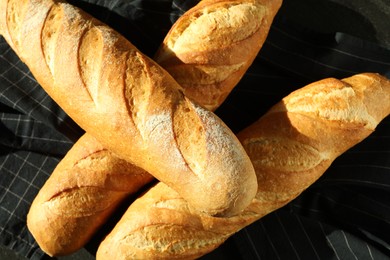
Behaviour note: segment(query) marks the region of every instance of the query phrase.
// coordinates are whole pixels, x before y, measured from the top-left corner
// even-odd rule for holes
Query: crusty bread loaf
[[[20,57],[27,65],[37,80],[52,98],[87,132],[95,137],[102,145],[122,158],[146,170],[158,179],[177,191],[197,210],[213,215],[233,215],[242,211],[250,202],[255,195],[257,188],[257,182],[253,167],[245,151],[231,130],[214,114],[193,102],[183,95],[181,88],[169,74],[153,61],[141,53],[129,42],[119,34],[82,11],[62,1],[46,0],[39,1],[35,0],[18,1],[14,0],[0,0],[0,16],[1,32]]]
[[[154,59],[167,70],[185,90],[187,96],[205,105],[208,109],[213,110],[219,107],[239,81],[252,63],[262,46],[267,36],[273,20],[282,3],[282,0],[203,0],[178,19],[168,33],[163,44]]]
[[[51,256],[69,254],[83,247],[98,228],[124,198],[130,193],[134,192],[136,187],[130,186],[128,190],[120,190],[116,192],[111,182],[101,182],[99,186],[95,185],[93,189],[87,189],[83,186],[79,187],[74,187],[72,182],[69,182],[68,190],[64,181],[60,199],[57,195],[58,191],[52,187],[59,177],[72,179],[77,178],[81,171],[79,165],[75,161],[85,161],[85,158],[94,157],[93,165],[83,164],[83,176],[93,178],[96,173],[112,175],[111,170],[117,170],[118,166],[109,163],[117,163],[118,158],[109,151],[99,152],[99,158],[94,155],[97,150],[101,150],[102,146],[92,137],[87,132],[74,146],[65,157],[48,181],[41,189],[39,194],[33,204],[27,217],[27,225],[38,243],[45,252]],[[80,202],[86,196],[72,196],[77,193],[79,188],[83,190],[83,194],[89,197],[105,197],[101,206],[99,201],[93,201],[92,205],[87,205],[91,208],[96,207],[96,211],[90,210],[87,215],[73,214],[74,210],[79,210]],[[218,51],[224,55],[236,55],[243,50],[241,44],[231,44],[230,48],[218,49],[211,45],[204,45],[203,53],[212,53]],[[231,22],[228,15],[220,16],[219,22],[224,24],[231,23],[234,27],[230,26],[230,30],[238,31],[247,30],[248,23],[237,24],[235,21]],[[231,12],[232,8],[226,9],[226,4],[215,6],[216,1],[202,1],[202,9],[205,9],[208,5],[212,6],[214,12],[219,9]],[[129,165],[128,176],[123,175],[116,181],[132,182],[133,178],[138,178],[139,174],[133,175],[130,170],[135,167]],[[264,22],[269,22],[275,14],[275,10],[268,10],[270,4],[268,0],[264,5],[264,15],[273,16]],[[262,41],[258,43],[245,48],[246,53],[253,54],[257,53]],[[254,34],[266,37],[270,24],[266,24],[266,29],[258,30]],[[232,81],[225,80],[217,86],[229,85],[221,88],[228,90],[232,88]],[[172,55],[172,50],[161,48],[156,57],[165,56],[165,51]],[[235,42],[236,33],[225,34],[225,38],[232,37],[229,42]],[[200,105],[207,105],[209,101],[208,95],[205,99],[198,99]],[[180,67],[184,74],[191,70],[191,63],[187,67]],[[47,207],[53,203],[51,197],[56,197],[56,209]],[[233,73],[237,77],[246,72],[241,69]],[[146,182],[152,178],[142,173],[142,180]],[[216,70],[221,69],[219,64],[208,64],[210,69],[214,65]],[[210,86],[209,92],[220,92],[217,88]],[[168,41],[175,35],[171,32],[164,41]],[[219,78],[218,73],[209,74],[209,79],[212,77]],[[189,24],[197,21],[190,18],[193,16],[187,16]],[[212,37],[213,31],[208,29],[207,33]],[[188,39],[188,44],[192,44],[194,38]],[[173,27],[178,23],[183,23],[183,19],[179,19]],[[237,1],[227,1],[237,6]],[[192,77],[191,80],[197,82],[198,78]],[[90,155],[86,155],[86,151],[91,151]],[[65,216],[60,218],[59,212]],[[127,163],[119,162],[120,166]],[[142,186],[145,182],[137,183]],[[280,0],[273,0],[279,4]],[[185,87],[183,93],[187,94]],[[261,8],[257,4],[256,8]],[[182,40],[182,45],[186,43]]]
[[[220,245],[231,235],[265,215],[281,207],[296,197],[323,174],[336,157],[371,134],[379,122],[390,113],[390,80],[376,74],[360,74],[341,80],[330,78],[316,82],[290,94],[252,125],[239,133],[239,137],[254,164],[258,179],[258,191],[255,198],[247,209],[239,215],[227,218],[213,217],[193,211],[179,194],[162,183],[158,183],[132,204],[113,230],[105,239],[100,246],[97,253],[97,259],[194,259],[211,251]]]
[[[38,242],[42,250],[50,255],[64,255],[69,254],[83,247],[96,231],[114,211],[122,200],[128,196],[135,193],[147,183],[151,182],[153,178],[150,174],[132,164],[120,159],[104,148],[90,135],[85,134],[81,137],[58,165],[50,177],[35,198],[27,216],[27,225],[30,231]]]

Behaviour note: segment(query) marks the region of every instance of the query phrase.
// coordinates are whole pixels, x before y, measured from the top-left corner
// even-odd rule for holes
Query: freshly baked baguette
[[[292,93],[275,106],[255,123],[239,133],[239,137],[254,164],[258,179],[258,191],[255,198],[247,209],[239,215],[228,218],[213,217],[193,211],[177,192],[160,182],[133,203],[113,230],[100,245],[97,254],[97,259],[193,259],[208,253],[218,247],[231,235],[265,215],[283,206],[296,197],[321,176],[337,157],[372,133],[379,122],[390,113],[390,80],[376,74],[360,74],[340,80],[331,78],[318,81]]]
[[[178,19],[168,33],[161,47],[157,53],[155,60],[167,70],[185,90],[187,96],[204,105],[210,110],[214,110],[219,107],[239,81],[252,63],[262,46],[267,36],[273,20],[282,3],[282,0],[203,0]]]
[[[49,180],[41,189],[39,194],[33,204],[27,217],[27,222],[29,229],[42,249],[49,255],[67,255],[83,247],[99,227],[109,216],[122,200],[137,189],[136,184],[141,186],[151,179],[146,173],[139,175],[137,166],[135,176],[131,171],[135,166],[129,166],[125,175],[118,175],[117,181],[121,181],[121,177],[125,182],[132,183],[134,178],[141,179],[142,183],[136,182],[127,189],[115,193],[111,182],[102,182],[97,185],[86,185],[79,187],[73,187],[74,183],[70,182],[68,189],[64,181],[60,197],[56,195],[60,192],[51,186],[57,182],[59,177],[72,179],[79,178],[78,174],[82,172],[84,177],[88,176],[92,178],[98,171],[103,179],[103,174],[107,174],[106,178],[111,178],[112,170],[118,169],[114,163],[121,165],[128,164],[122,161],[112,153],[102,148],[98,141],[86,133],[73,147],[55,170]],[[89,209],[98,208],[94,211],[90,210],[87,214],[73,214],[74,210],[79,210],[80,205],[86,196],[73,196],[80,192],[80,188],[87,197],[105,197],[101,204],[94,200],[93,205],[89,205]],[[229,20],[229,16],[225,15],[220,17],[219,22],[223,24],[230,23],[236,27],[230,26],[230,30],[238,31],[247,30],[248,23],[239,24]],[[230,48],[220,49],[221,54],[230,56],[242,51],[240,44],[231,44]],[[208,5],[212,5],[213,11],[234,11],[234,8],[226,9],[226,4],[215,6],[215,1],[203,1],[202,5],[204,10]],[[274,0],[275,4],[268,2],[264,3],[265,15],[275,15],[274,10],[268,10],[269,5],[275,6],[282,1]],[[95,158],[92,165],[83,164],[83,172],[75,161],[83,161],[91,157]],[[247,48],[246,52],[253,54],[258,52],[260,42]],[[205,45],[203,53],[217,51],[213,45]],[[172,50],[161,48],[156,57],[165,56],[165,51],[172,55]],[[225,80],[217,85],[229,84],[223,88],[227,90],[232,89],[232,82]],[[207,105],[210,98],[202,99],[198,97],[199,105]],[[225,34],[226,38],[231,37],[230,42],[236,41],[236,33]],[[185,67],[181,67],[183,76],[192,67],[190,63]],[[261,34],[265,37],[269,29],[262,31],[258,31],[254,34]],[[237,76],[246,72],[241,69],[233,74]],[[220,91],[216,88],[211,86],[209,92]],[[55,198],[56,208],[48,207],[55,202],[51,198]],[[174,34],[170,33],[164,41],[168,41]],[[209,37],[213,36],[213,30],[208,30]],[[218,74],[214,73],[208,76],[213,77],[218,78]],[[238,1],[229,1],[236,6]],[[215,65],[215,70],[220,69],[220,65]],[[93,186],[93,189],[86,189],[85,186]],[[198,22],[192,19],[186,23]],[[94,154],[99,150],[99,158]],[[194,39],[189,39],[188,44],[192,43]],[[258,4],[252,8],[260,8]],[[272,18],[268,18],[265,22],[269,22]],[[175,23],[182,23],[182,19]],[[197,78],[190,79],[197,82]],[[187,89],[183,89],[185,95]],[[214,65],[209,63],[210,68]],[[60,217],[62,213],[65,217]]]
[[[37,80],[46,91],[64,110],[77,123],[88,133],[95,137],[104,147],[126,160],[144,169],[177,191],[197,210],[213,215],[227,216],[239,213],[248,205],[257,192],[257,182],[253,167],[245,151],[231,130],[213,113],[193,102],[183,95],[181,87],[169,74],[153,61],[138,50],[121,35],[79,9],[61,1],[47,0],[0,0],[0,31],[22,60],[26,63]]]
[[[104,148],[90,135],[84,134],[75,144],[65,157],[57,166],[34,200],[27,216],[27,226],[40,246],[42,250],[51,256],[69,254],[83,247],[95,233],[98,228],[102,225],[124,199],[130,195],[135,193],[146,184],[152,181],[153,177],[148,173],[132,164],[120,159]]]

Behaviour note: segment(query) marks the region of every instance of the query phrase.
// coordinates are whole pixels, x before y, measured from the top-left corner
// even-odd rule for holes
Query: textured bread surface
[[[71,181],[67,190],[64,183],[63,189],[74,194],[83,193],[84,196],[56,196],[56,210],[46,210],[49,199],[41,199],[43,194],[49,197],[54,197],[57,191],[50,186],[54,184],[58,175],[70,175],[66,178],[77,178],[72,176],[80,173],[80,166],[73,161],[86,159],[84,157],[94,156],[95,149],[89,149],[92,145],[98,149],[103,149],[101,144],[87,133],[77,143],[63,160],[50,179],[47,184],[42,187],[39,195],[32,206],[28,215],[28,226],[41,248],[50,255],[65,255],[73,252],[84,246],[99,227],[123,199],[136,190],[135,183],[141,186],[146,183],[135,182],[122,192],[116,193],[109,189],[110,182],[102,182],[92,188],[81,187],[73,187]],[[204,1],[199,4],[204,12],[208,6],[211,6],[213,14],[212,18],[218,17],[217,25],[222,24],[217,30],[224,33],[218,37],[228,48],[217,48],[215,40],[211,42],[207,39],[215,36],[215,30],[210,29],[205,31],[197,40],[206,42],[202,46],[202,53],[220,53],[226,56],[236,55],[242,53],[241,39],[237,45],[237,34],[246,33],[247,27],[257,27],[256,32],[250,33],[264,38],[252,45],[245,44],[245,56],[240,62],[247,61],[251,55],[257,53],[268,32],[269,23],[276,12],[273,8],[280,4],[280,0],[274,0],[256,4],[246,3],[244,9],[252,9],[251,13],[261,8],[262,14],[268,18],[261,17],[262,22],[256,19],[249,21],[245,19],[237,19],[247,14],[240,11],[236,13],[236,8],[241,8],[237,1],[227,1],[223,4],[216,5],[216,1]],[[94,178],[94,173],[98,171],[106,171],[108,175],[118,167],[114,165],[118,159],[114,154],[104,149],[104,153],[99,152],[99,158],[90,165],[85,165],[84,175]],[[98,61],[90,59],[87,65],[85,61],[89,59],[86,54],[93,50],[89,50],[88,42],[92,41],[93,34],[88,32],[83,38],[87,38],[80,47],[81,59],[84,65],[81,69],[84,75],[93,75],[84,79],[88,85],[92,85],[97,79],[97,73],[87,71],[98,65],[91,63]],[[220,96],[219,89],[231,90],[233,85],[231,80],[224,80],[218,83],[219,88],[208,85],[208,95],[199,95],[197,99],[200,105],[207,106],[210,101],[210,92]],[[74,213],[75,207],[79,207],[80,201],[87,195],[94,198],[106,197],[105,199],[92,201],[87,206],[91,208],[90,214],[83,216]],[[206,67],[214,73],[208,73],[208,80],[217,81],[220,77],[218,71],[222,71],[222,59],[219,64],[209,63]],[[186,26],[190,27],[193,23],[198,28],[199,19],[193,19],[194,10],[189,10],[190,15],[185,15],[184,19],[177,21],[173,27],[186,21]],[[202,80],[202,75],[188,78],[183,90],[186,95],[202,89],[196,88],[187,93],[187,87],[196,84]],[[193,38],[199,35],[195,30],[180,40],[183,48],[193,43]],[[115,181],[131,182],[135,177],[131,170],[135,167],[130,165],[126,176],[119,176]],[[161,47],[156,58],[167,55],[173,56],[175,50]],[[183,73],[175,73],[176,77],[185,76],[192,67],[189,63],[177,69]],[[234,72],[235,77],[239,78],[246,72],[240,64],[240,70]],[[164,40],[170,42],[170,38],[176,38],[173,30]],[[152,178],[144,173],[141,178],[146,182]],[[194,138],[189,142],[197,142],[196,135],[189,134],[188,138]],[[79,230],[83,235],[72,233],[67,230]],[[48,49],[50,39],[46,39],[44,48]],[[267,23],[265,28],[257,28],[260,23]],[[248,34],[244,37],[252,37],[251,42],[259,39]],[[80,150],[91,151],[90,155],[79,152]],[[229,17],[232,12],[236,16],[235,20]],[[59,218],[57,211],[67,217]],[[53,221],[37,221],[43,218],[49,219]],[[107,207],[110,205],[109,209],[100,210],[101,207]],[[222,75],[231,77],[225,71]],[[66,166],[66,171],[60,170]],[[219,102],[211,109],[215,109]],[[118,164],[127,164],[122,161]],[[190,167],[197,168],[196,164]],[[44,30],[49,31],[49,26]],[[193,83],[189,84],[192,79]]]
[[[0,31],[23,61],[27,64],[36,79],[51,97],[88,133],[95,137],[103,146],[120,157],[144,169],[177,191],[197,210],[213,215],[234,215],[242,211],[255,195],[257,188],[256,176],[249,158],[238,140],[228,127],[215,115],[184,96],[181,87],[169,74],[153,61],[141,53],[129,42],[119,34],[82,11],[62,1],[44,0],[40,1],[34,0],[17,1],[13,0],[0,0]]]
[[[262,202],[288,201],[305,189],[325,171],[337,157],[353,146],[360,142],[373,132],[382,119],[390,114],[390,81],[386,78],[377,74],[369,73],[364,73],[340,80],[331,78],[318,81],[311,84],[290,94],[274,107],[255,124],[241,132],[238,136],[249,155],[256,170],[258,181],[260,185],[255,201]]]
[[[123,199],[137,191],[146,184],[152,181],[153,177],[142,169],[117,157],[103,147],[90,135],[86,134],[79,139],[65,157],[57,166],[34,200],[27,216],[27,226],[39,244],[43,251],[50,255],[65,255],[71,253],[80,248],[92,237],[98,228],[105,222]]]
[[[221,105],[228,95],[241,79],[259,52],[267,36],[273,20],[282,3],[282,0],[203,0],[178,19],[168,33],[154,59],[167,70],[185,90],[185,94],[211,110],[214,110]]]
[[[283,206],[295,198],[320,177],[337,157],[372,133],[381,120],[390,114],[390,82],[387,78],[371,73],[363,73],[341,80],[331,78],[318,81],[292,93],[272,108],[256,122],[238,134],[255,167],[258,183],[257,195],[252,202],[240,215],[224,218],[209,216],[192,210],[181,196],[163,183],[159,183],[132,204],[113,230],[100,245],[97,254],[97,259],[194,259],[210,252],[219,246],[231,235],[269,213]]]

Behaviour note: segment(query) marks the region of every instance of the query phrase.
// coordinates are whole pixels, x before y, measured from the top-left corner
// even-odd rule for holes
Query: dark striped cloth
[[[337,159],[321,179],[288,205],[268,215],[230,238],[226,243],[202,259],[263,259],[267,260],[316,259],[390,259],[390,118],[386,118],[372,135]],[[294,90],[314,81],[329,77],[343,78],[361,72],[378,72],[390,78],[390,47],[375,38],[370,28],[379,28],[378,24],[368,25],[376,13],[350,15],[348,1],[306,1],[285,0],[263,48],[254,63],[225,103],[216,112],[236,133],[257,119],[282,98]],[[83,132],[45,93],[25,66],[12,51],[4,40],[0,37],[0,244],[29,259],[42,259],[46,257],[37,245],[26,227],[25,219],[31,202],[56,165]],[[197,0],[139,0],[135,1],[117,0],[111,1],[73,0],[69,2],[82,8],[120,32],[146,54],[152,56],[173,22],[189,8],[196,4]],[[346,31],[335,26],[349,23],[359,25],[357,17],[361,17],[363,26]],[[317,21],[315,16],[324,17],[330,9],[332,19]],[[354,10],[376,10],[371,6],[362,6]],[[87,248],[93,254],[95,249],[93,241]],[[387,10],[378,8],[381,18]],[[304,12],[297,15],[297,10]]]

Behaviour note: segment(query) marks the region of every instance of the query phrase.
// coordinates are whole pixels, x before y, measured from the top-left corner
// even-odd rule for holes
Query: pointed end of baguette
[[[202,167],[202,171],[197,174],[202,184],[200,186],[203,190],[192,191],[193,200],[196,204],[191,204],[194,208],[209,209],[203,212],[215,216],[227,217],[238,214],[248,206],[256,194],[257,190],[257,181],[255,172],[252,164],[246,152],[237,138],[223,122],[209,111],[200,106],[193,104],[192,108],[195,112],[204,130],[203,134],[204,142],[198,149],[204,149],[203,159],[205,163]]]

